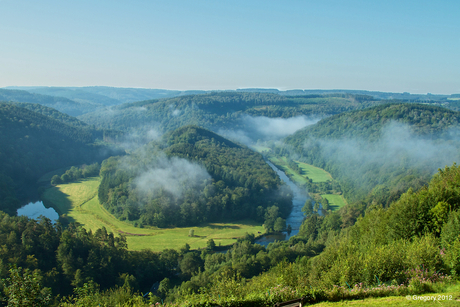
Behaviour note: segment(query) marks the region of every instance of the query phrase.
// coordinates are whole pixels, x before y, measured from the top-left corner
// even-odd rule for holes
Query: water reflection
[[[42,216],[49,218],[52,222],[55,222],[59,217],[58,213],[52,208],[46,208],[41,200],[36,202],[31,202],[28,204],[17,210],[18,217],[19,216],[26,216],[33,219],[36,219]]]

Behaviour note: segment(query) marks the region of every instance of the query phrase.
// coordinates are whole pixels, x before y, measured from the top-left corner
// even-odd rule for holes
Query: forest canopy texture
[[[273,206],[279,207],[280,216],[285,218],[291,210],[292,196],[290,189],[284,186],[276,174],[258,153],[234,143],[212,132],[196,126],[186,126],[166,134],[159,142],[154,141],[125,157],[113,157],[103,162],[101,169],[102,180],[99,189],[99,200],[108,211],[122,220],[136,221],[140,226],[149,225],[161,227],[193,225],[204,222],[243,219],[248,218],[263,221],[266,209]]]

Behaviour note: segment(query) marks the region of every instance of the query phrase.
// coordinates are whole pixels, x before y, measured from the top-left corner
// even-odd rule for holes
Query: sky
[[[456,0],[373,0],[338,0],[234,1],[170,0],[166,1],[72,0],[0,0],[0,87],[13,86],[104,86],[191,90],[219,90],[245,88],[310,89],[345,89],[399,92],[445,94],[460,93],[460,1]]]

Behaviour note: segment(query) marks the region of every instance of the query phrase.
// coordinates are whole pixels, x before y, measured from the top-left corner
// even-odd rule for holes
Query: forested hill
[[[173,130],[183,125],[196,124],[216,131],[220,128],[238,128],[245,125],[241,118],[244,114],[254,116],[279,117],[285,118],[302,115],[319,117],[332,115],[351,110],[360,109],[384,103],[383,101],[374,99],[370,96],[345,94],[290,96],[282,96],[277,94],[267,93],[241,92],[214,92],[206,94],[183,96],[165,99],[151,100],[121,105],[105,110],[86,114],[79,117],[83,121],[101,128],[107,129],[126,130],[146,125],[159,127],[160,130],[165,131]]]
[[[73,116],[77,116],[89,112],[94,111],[98,108],[90,103],[77,102],[67,98],[63,97],[44,95],[35,93],[31,93],[23,90],[18,90],[0,89],[0,101],[26,102],[27,103],[37,103],[41,105],[50,107],[67,114]]]
[[[231,142],[212,132],[195,126],[186,126],[163,136],[161,141],[151,143],[139,149],[131,155],[120,158],[113,157],[103,162],[101,170],[102,180],[99,189],[99,199],[107,210],[122,220],[128,220],[140,226],[151,225],[160,227],[194,225],[204,222],[252,218],[263,222],[266,217],[265,213],[270,212],[274,224],[277,217],[286,217],[290,210],[292,201],[291,192],[285,188],[276,173],[266,164],[261,155]]]
[[[60,112],[54,108],[45,106],[37,103],[15,102],[4,102],[7,103],[12,104],[19,107],[27,109],[32,111],[52,118],[68,125],[73,126],[79,128],[95,130],[92,127],[74,117],[64,113]]]
[[[445,135],[448,128],[455,127],[460,123],[460,113],[437,106],[418,104],[411,104],[407,103],[401,104],[396,103],[392,104],[386,104],[370,108],[343,113],[323,119],[316,124],[299,131],[294,135],[286,138],[287,142],[291,143],[303,139],[307,136],[318,138],[328,138],[333,139],[347,137],[357,137],[370,140],[378,139],[381,135],[383,127],[391,122],[397,122],[411,126],[411,130],[418,135],[433,136],[440,137],[439,133]]]
[[[418,104],[387,104],[363,110],[349,112],[329,117],[299,131],[285,139],[286,147],[279,147],[275,150],[282,155],[292,155],[294,159],[298,159],[325,169],[338,179],[347,198],[352,201],[364,198],[370,191],[385,204],[410,186],[419,187],[424,184],[437,169],[459,160],[459,129],[460,113],[434,106]],[[382,194],[391,194],[395,196],[384,199]]]
[[[93,162],[101,159],[110,152],[107,148],[90,144],[103,134],[91,129],[84,129],[66,124],[55,119],[9,103],[0,103],[0,173],[1,184],[0,209],[9,213],[13,213],[18,205],[16,198],[16,190],[26,184],[34,184],[37,179],[45,173],[62,167],[67,166]]]

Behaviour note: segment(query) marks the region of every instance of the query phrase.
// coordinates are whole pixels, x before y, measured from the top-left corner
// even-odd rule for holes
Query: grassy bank
[[[156,251],[160,251],[167,248],[179,249],[187,243],[194,249],[205,247],[209,239],[213,239],[217,245],[226,245],[233,244],[238,238],[243,236],[247,233],[252,233],[256,235],[264,231],[263,226],[250,221],[241,221],[233,223],[208,223],[195,227],[171,228],[160,229],[154,228],[141,228],[135,227],[131,224],[119,220],[104,209],[99,202],[97,196],[97,191],[100,181],[100,177],[94,177],[67,184],[61,184],[46,190],[43,195],[43,199],[47,206],[53,206],[59,214],[63,222],[77,222],[81,224],[88,230],[94,231],[104,226],[109,232],[126,235],[129,249],[134,250],[150,249]],[[188,237],[190,229],[194,229],[194,237]]]
[[[334,180],[330,174],[324,170],[320,168],[298,161],[294,161],[297,165],[301,171],[300,173],[292,169],[289,165],[286,157],[269,156],[269,160],[274,164],[280,169],[287,174],[288,177],[296,183],[300,185],[305,185],[309,179],[314,183],[323,183],[330,182]],[[346,202],[342,195],[322,193],[320,196],[327,199],[329,202],[331,210],[337,210],[342,207],[346,205]]]

